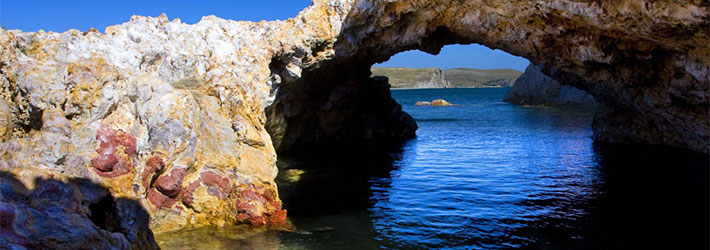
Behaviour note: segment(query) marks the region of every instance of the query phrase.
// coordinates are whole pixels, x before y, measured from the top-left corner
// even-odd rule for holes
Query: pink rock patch
[[[147,195],[147,199],[153,204],[157,207],[160,208],[164,207],[167,208],[172,207],[176,202],[176,200],[169,197],[163,194],[152,188],[148,190]]]
[[[91,160],[91,163],[94,168],[95,172],[101,176],[111,178],[123,175],[129,172],[133,169],[133,158],[136,154],[136,140],[134,136],[122,130],[115,130],[103,125],[97,131],[96,139],[100,142],[100,146],[96,151],[99,155]],[[123,146],[123,150],[124,156],[117,154],[118,146]]]
[[[200,173],[200,179],[204,185],[216,187],[218,187],[222,192],[227,193],[231,190],[231,186],[227,177],[220,176],[220,175],[212,171],[204,171]]]
[[[165,167],[165,164],[161,157],[157,156],[153,156],[146,161],[146,167],[141,175],[142,175],[143,186],[146,188],[149,188],[155,172],[159,171],[160,170]]]
[[[182,167],[173,168],[169,174],[165,174],[158,178],[155,184],[159,191],[164,194],[170,197],[174,198],[180,193],[183,181],[184,176],[187,168]]]
[[[237,213],[238,211],[237,219],[241,221],[247,221],[253,225],[259,225],[266,224],[268,217],[268,222],[275,223],[280,223],[285,221],[287,211],[280,209],[280,204],[278,203],[270,192],[260,193],[251,189],[244,189],[239,194],[237,205]],[[264,208],[254,205],[255,204],[263,204]],[[268,211],[274,211],[269,216]]]
[[[281,223],[285,222],[287,215],[287,210],[283,209],[284,210],[278,210],[271,215],[270,220],[271,223]]]

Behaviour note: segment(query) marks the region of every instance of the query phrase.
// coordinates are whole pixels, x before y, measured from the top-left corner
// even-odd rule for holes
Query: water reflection
[[[663,247],[671,249],[707,249],[710,235],[709,209],[708,156],[683,150],[657,146],[625,145],[593,143],[590,125],[593,112],[587,110],[523,108],[499,102],[506,89],[430,90],[393,91],[393,95],[419,123],[418,137],[394,149],[350,149],[340,153],[326,152],[310,155],[280,156],[277,183],[291,222],[298,228],[293,232],[260,232],[245,238],[226,237],[207,231],[196,237],[157,237],[166,246],[198,246],[203,242],[216,242],[216,248],[231,249],[249,248],[310,249],[497,249],[516,248],[539,249],[615,249]],[[460,105],[442,108],[411,105],[418,100],[430,100],[443,98]]]
[[[295,186],[281,187],[282,192],[309,190],[297,195],[285,193],[285,204],[291,209],[300,209],[291,218],[300,229],[300,233],[280,233],[281,247],[288,249],[414,249],[443,248],[480,249],[503,248],[560,249],[609,249],[663,246],[691,249],[708,247],[708,160],[706,155],[671,148],[635,145],[594,144],[590,165],[542,166],[538,170],[520,169],[515,173],[495,176],[481,169],[470,171],[450,165],[450,177],[435,180],[425,177],[437,174],[421,169],[414,173],[405,159],[416,157],[416,140],[405,145],[404,153],[392,154],[391,165],[358,154],[340,161],[302,161],[289,167],[297,167],[312,175]],[[383,166],[389,171],[381,171],[366,166]]]

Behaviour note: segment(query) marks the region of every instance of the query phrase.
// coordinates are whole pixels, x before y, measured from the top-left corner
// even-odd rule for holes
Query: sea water
[[[686,150],[657,146],[606,144],[592,141],[591,123],[595,109],[582,107],[555,108],[515,106],[501,101],[508,88],[480,88],[476,89],[433,89],[393,90],[392,95],[418,123],[417,137],[386,152],[351,151],[343,153],[301,156],[280,156],[278,184],[281,196],[295,230],[287,231],[266,230],[246,236],[237,232],[215,233],[215,229],[203,229],[177,237],[159,237],[162,246],[170,248],[279,249],[618,249],[654,247],[681,249],[707,249],[710,236],[708,176],[708,156]],[[448,107],[414,106],[414,102],[444,99],[457,105]]]

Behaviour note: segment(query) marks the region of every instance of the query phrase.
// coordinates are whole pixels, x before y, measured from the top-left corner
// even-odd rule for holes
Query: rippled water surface
[[[393,95],[416,120],[419,126],[417,138],[387,152],[364,149],[341,154],[326,153],[304,156],[281,156],[280,161],[279,188],[290,218],[297,229],[293,232],[268,231],[244,238],[215,236],[213,231],[195,232],[193,237],[170,238],[163,246],[184,248],[199,246],[198,242],[214,241],[216,248],[321,249],[496,249],[519,248],[546,249],[618,249],[656,247],[680,249],[708,249],[709,227],[708,156],[673,148],[593,143],[591,130],[592,110],[520,107],[500,102],[507,88],[477,89],[395,90]],[[450,107],[414,106],[415,101],[429,100],[442,98],[459,105]]]

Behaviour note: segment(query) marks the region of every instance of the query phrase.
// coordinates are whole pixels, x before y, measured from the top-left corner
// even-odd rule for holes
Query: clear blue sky
[[[470,45],[449,45],[442,48],[441,52],[436,56],[422,52],[418,50],[402,52],[392,57],[389,61],[374,66],[383,67],[411,67],[415,68],[434,67],[439,67],[444,69],[459,68],[496,69],[507,68],[522,71],[526,68],[529,63],[527,59],[509,54],[500,50],[493,50],[478,44]]]
[[[49,1],[35,0],[0,0],[0,25],[7,29],[18,29],[26,31],[34,31],[41,30],[62,32],[72,28],[84,31],[93,27],[103,31],[108,26],[127,22],[132,15],[157,16],[165,12],[170,19],[179,18],[186,23],[197,23],[203,16],[212,15],[227,19],[256,21],[267,20],[283,20],[294,16],[304,8],[311,4],[311,0],[214,0],[210,1],[184,0],[163,1],[151,0],[53,0]],[[440,67],[446,69],[460,67],[466,67],[483,69],[508,68],[522,70],[529,64],[526,59],[514,56],[498,50],[492,50],[480,45],[451,45],[445,47],[437,57],[418,51],[408,51],[396,55],[380,66],[395,67]]]

